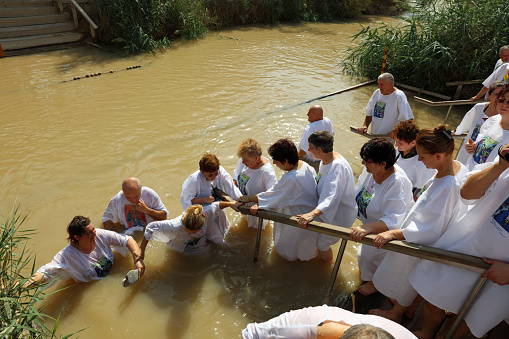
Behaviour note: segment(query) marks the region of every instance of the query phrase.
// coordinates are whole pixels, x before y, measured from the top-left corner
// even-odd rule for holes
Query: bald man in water
[[[160,220],[166,220],[168,212],[157,193],[153,190],[147,187],[143,187],[138,179],[134,177],[129,177],[124,180],[122,184],[122,190],[110,200],[107,208],[102,217],[103,227],[108,230],[115,230],[115,224],[120,224],[126,228],[125,233],[131,233],[135,230],[143,230],[146,225],[150,222]]]
[[[310,152],[308,151],[309,147],[308,139],[311,134],[318,131],[327,131],[334,136],[334,130],[331,120],[323,116],[323,108],[319,105],[313,105],[309,110],[307,114],[309,123],[306,127],[301,138],[299,146],[299,158],[309,164],[318,172],[320,160],[314,158]]]

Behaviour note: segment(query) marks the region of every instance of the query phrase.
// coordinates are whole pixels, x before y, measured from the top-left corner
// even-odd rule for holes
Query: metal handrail
[[[383,245],[383,249],[404,254],[411,256],[444,264],[472,271],[481,274],[492,266],[481,258],[469,255],[399,240],[392,240]],[[337,237],[342,239],[334,267],[330,279],[324,303],[328,303],[331,294],[333,289],[339,268],[347,243],[350,239],[351,228],[336,226],[321,222],[314,221],[307,223],[307,230]],[[254,261],[258,261],[258,257],[263,219],[271,220],[295,227],[302,228],[298,223],[298,217],[289,215],[260,209],[257,214],[259,220]],[[464,317],[487,281],[487,278],[480,277],[479,281],[472,290],[446,335],[444,339],[450,339],[456,331]],[[359,242],[370,246],[374,246],[373,239],[377,236],[368,234]],[[233,199],[217,188],[213,188],[215,192],[222,200],[233,201]],[[240,206],[239,209],[242,213],[251,214],[249,206]]]

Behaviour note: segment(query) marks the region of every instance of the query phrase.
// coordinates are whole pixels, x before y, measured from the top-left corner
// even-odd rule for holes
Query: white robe
[[[250,323],[242,332],[242,339],[316,339],[317,335],[317,325],[327,320],[331,320],[337,322],[342,321],[353,326],[359,324],[367,324],[384,329],[398,339],[417,339],[408,329],[390,320],[378,316],[372,315],[357,314],[337,307],[323,305],[315,307],[309,307],[284,313],[263,323]]]
[[[459,171],[456,177],[450,176],[431,179],[424,187],[428,187],[409,211],[402,226],[402,232],[406,240],[410,242],[428,246],[433,245],[449,226],[465,213],[467,208],[462,202],[459,195],[460,184],[466,171]],[[388,252],[373,276],[373,284],[381,293],[390,298],[395,299],[403,306],[410,306],[417,295],[408,280],[408,276],[420,259],[395,252]]]
[[[182,186],[180,201],[184,211],[192,205],[191,199],[200,198],[210,196],[214,196],[213,187],[216,187],[220,189],[235,200],[242,195],[239,190],[234,184],[231,175],[220,165],[216,179],[212,181],[207,181],[204,175],[199,170],[195,172],[186,179]],[[209,223],[207,230],[206,239],[218,243],[224,242],[224,235],[229,228],[230,224],[225,213],[221,209],[218,223]]]
[[[358,218],[365,224],[380,220],[384,222],[389,230],[400,228],[407,212],[413,204],[412,185],[404,172],[399,166],[395,165],[396,172],[383,181],[381,185],[377,184],[373,178],[372,174],[364,170],[358,180],[356,191],[356,200],[358,207]],[[358,265],[361,272],[361,277],[363,281],[371,281],[374,273],[386,254],[386,250],[378,249],[372,246],[361,244],[358,251]]]
[[[372,134],[389,134],[399,122],[408,120],[414,118],[405,94],[401,90],[397,89],[392,93],[388,95],[382,95],[379,88],[373,94],[366,107],[366,116],[372,116],[371,129]]]
[[[456,129],[455,134],[459,135],[462,134],[467,133],[463,143],[456,157],[456,160],[464,164],[465,164],[467,159],[469,155],[465,149],[464,144],[469,141],[470,137],[474,141],[476,141],[479,134],[482,126],[487,118],[484,112],[486,105],[485,103],[478,103],[471,109],[466,113],[460,124]]]
[[[468,212],[449,228],[434,245],[435,247],[461,253],[498,260],[509,263],[509,231],[507,213],[509,209],[509,168],[501,174],[480,199],[463,201],[472,205]],[[410,283],[421,296],[429,302],[440,308],[457,314],[479,278],[481,274],[466,270],[425,260],[421,260],[409,276]],[[509,285],[501,286],[492,282],[488,281],[467,314],[465,320],[472,333],[477,337],[481,337],[488,331],[509,315]],[[469,175],[493,164],[489,163],[475,168]]]
[[[262,209],[269,209],[277,212],[295,216],[312,210],[317,206],[318,198],[316,190],[315,173],[314,169],[304,161],[299,170],[292,170],[284,173],[280,180],[272,188],[265,192],[258,194],[259,207]],[[327,250],[331,245],[322,239],[329,237],[315,232],[275,222],[273,229],[273,236],[274,246],[278,254],[285,259],[291,261],[299,259],[300,260],[306,261],[316,257],[316,249],[323,250]]]
[[[504,63],[499,66],[499,67],[495,69],[489,77],[485,79],[486,80],[482,83],[484,87],[489,88],[494,82],[501,81],[509,81],[509,63]]]
[[[309,151],[308,152],[309,146],[308,139],[311,134],[318,131],[329,131],[334,137],[334,128],[331,121],[326,116],[322,119],[308,124],[305,128],[302,136],[300,141],[298,151],[305,151],[306,153],[302,158],[306,160],[311,162],[315,162],[320,161],[315,159]]]
[[[433,177],[437,170],[427,168],[422,162],[418,160],[418,155],[414,156],[406,159],[400,156],[397,161],[397,165],[401,167],[411,182],[414,190],[420,190],[429,179]]]
[[[234,179],[236,180],[239,186],[239,189],[243,195],[254,195],[268,190],[278,181],[273,166],[268,162],[259,168],[254,170],[249,168],[242,163],[242,157],[238,162],[233,174]],[[244,215],[247,221],[249,227],[258,228],[258,217],[251,215]],[[263,229],[268,224],[268,220],[263,220]]]

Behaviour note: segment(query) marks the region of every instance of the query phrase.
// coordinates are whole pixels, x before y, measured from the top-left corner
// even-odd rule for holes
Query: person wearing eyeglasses
[[[77,282],[87,282],[101,279],[108,275],[114,262],[114,256],[112,251],[112,247],[127,249],[132,255],[134,262],[134,267],[138,272],[138,279],[143,276],[145,269],[145,265],[141,256],[141,251],[135,240],[130,236],[103,229],[96,229],[88,217],[80,216],[75,216],[67,227],[69,245],[56,254],[51,262],[39,268],[36,272],[24,285],[24,287],[31,287],[36,286],[40,283],[45,284],[45,288],[52,286],[58,280],[66,281],[64,280],[72,279]]]
[[[190,175],[184,182],[182,186],[182,191],[180,196],[180,200],[183,210],[187,210],[191,206],[197,204],[206,205],[210,204],[219,199],[215,197],[213,188],[219,188],[235,200],[242,195],[240,191],[235,185],[232,177],[220,164],[218,159],[214,154],[205,153],[199,162],[199,170]],[[216,243],[222,243],[224,240],[224,234],[228,231],[230,224],[225,212],[221,211],[214,222],[210,222],[207,229],[206,239]]]
[[[488,162],[492,162],[498,156],[496,151],[501,144],[505,144],[509,142],[509,84],[506,84],[499,93],[495,102],[495,108],[498,114],[488,119],[483,125],[487,125],[486,126],[477,138],[477,142],[472,142],[470,141],[465,144],[465,147],[470,154],[465,163],[468,169],[472,170],[476,165]]]

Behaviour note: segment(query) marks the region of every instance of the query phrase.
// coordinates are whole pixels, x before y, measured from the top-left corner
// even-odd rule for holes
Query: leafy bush
[[[509,2],[496,0],[452,0],[448,1],[432,0],[420,0],[413,11],[411,18],[396,26],[385,26],[377,28],[364,27],[352,37],[357,46],[348,49],[343,69],[352,74],[373,79],[379,75],[385,46],[390,44],[386,71],[394,74],[396,81],[437,92],[452,94],[455,88],[445,86],[446,82],[484,79],[491,73],[498,54],[499,47],[509,43]]]

